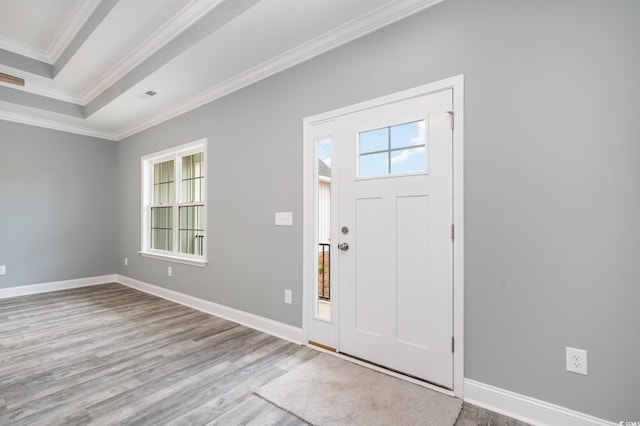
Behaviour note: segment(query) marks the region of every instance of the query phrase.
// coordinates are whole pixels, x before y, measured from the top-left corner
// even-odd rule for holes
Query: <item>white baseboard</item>
[[[469,379],[464,379],[464,401],[535,425],[588,426],[611,426],[617,424],[556,405],[479,382]]]
[[[120,275],[116,275],[115,281],[126,286],[184,305],[200,311],[226,319],[286,340],[299,344],[303,344],[304,338],[304,334],[302,329],[279,322],[202,299]]]
[[[0,289],[0,299],[49,292],[75,288],[111,283],[116,282],[116,275],[105,275],[103,276],[91,277],[53,282],[27,285]]]
[[[304,344],[304,334],[302,329],[212,302],[120,275],[106,275],[100,276],[45,283],[0,289],[0,299],[110,283],[116,282],[154,295],[249,327],[298,344]],[[465,378],[464,383],[464,401],[535,425],[590,426],[613,426],[617,424],[540,400]]]

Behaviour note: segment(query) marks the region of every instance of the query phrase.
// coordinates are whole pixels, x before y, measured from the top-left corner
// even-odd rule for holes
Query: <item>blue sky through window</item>
[[[359,133],[359,171],[358,176],[365,177],[402,173],[426,171],[426,155],[425,120],[421,120],[388,127],[366,131]]]
[[[332,146],[332,142],[331,138],[324,138],[319,140],[318,141],[318,158],[322,161],[328,166],[331,167]]]

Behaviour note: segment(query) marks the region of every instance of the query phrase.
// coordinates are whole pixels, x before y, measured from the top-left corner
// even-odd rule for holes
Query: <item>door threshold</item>
[[[323,347],[312,344],[308,344],[307,347],[311,348],[324,353],[334,356],[361,366],[417,385],[423,387],[436,391],[449,396],[455,397],[453,390],[417,377],[373,363],[369,361],[350,355],[340,352],[325,349]]]
[[[422,382],[427,385],[439,388],[445,390],[450,391],[452,390],[446,387],[419,377],[411,375],[407,373],[387,367],[365,359],[356,356],[341,352],[341,354],[348,358],[351,358],[358,361],[358,363],[368,364],[371,366],[395,375],[403,376],[408,379],[411,379],[411,381],[415,381]]]
[[[336,349],[329,346],[325,345],[309,340],[308,343],[310,345],[321,348],[322,349],[330,352],[337,353],[337,351]]]

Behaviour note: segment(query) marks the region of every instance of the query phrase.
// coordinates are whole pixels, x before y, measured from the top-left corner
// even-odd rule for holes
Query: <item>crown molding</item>
[[[80,98],[68,93],[49,88],[35,84],[31,83],[27,80],[25,86],[18,87],[10,86],[16,90],[20,90],[41,96],[75,104],[82,105],[82,102]]]
[[[111,86],[154,53],[196,22],[224,0],[193,0],[169,21],[150,36],[137,48],[132,51],[94,83],[82,95],[54,90],[43,86],[28,83],[24,86],[19,88],[11,87],[17,90],[21,90],[41,96],[85,106],[92,100],[106,89]],[[90,0],[80,5],[73,13],[68,27],[58,36],[50,49],[57,59],[76,34],[99,5],[102,0]],[[54,63],[51,54],[34,50],[0,38],[0,47],[23,56],[49,63]]]
[[[42,86],[32,83],[27,79],[24,86],[18,86],[0,82],[0,86],[5,86],[15,90],[22,91],[44,97],[80,105],[84,106],[81,99],[69,93]]]
[[[49,55],[45,52],[41,50],[33,48],[6,38],[0,36],[0,48],[7,51],[45,63],[51,64]]]
[[[52,41],[47,51],[49,59],[49,63],[54,64],[70,43],[99,5],[102,0],[83,0],[74,8],[66,22],[62,25],[62,29]]]
[[[287,51],[203,92],[146,119],[115,133],[116,140],[120,140],[135,134],[183,114],[198,107],[213,101],[268,77],[354,40],[432,6],[445,0],[399,0],[390,5],[382,6],[363,16],[355,19],[335,29]]]
[[[300,63],[345,44],[441,2],[445,0],[399,0],[390,4],[382,6],[363,16],[355,19],[256,66],[175,105],[118,131],[108,132],[7,112],[0,111],[0,119],[111,140],[121,140],[190,111]],[[31,85],[26,90],[32,93],[78,104],[83,106],[116,82],[163,46],[189,27],[224,0],[193,0],[190,4],[182,9],[175,17],[149,37],[137,48],[109,71],[89,90],[79,97]],[[96,8],[100,0],[93,0]]]
[[[4,111],[0,111],[0,120],[2,120],[29,125],[39,127],[66,132],[88,136],[108,140],[117,140],[112,133],[97,130],[75,125],[65,124],[55,121],[30,116],[26,115]]]
[[[118,63],[110,69],[84,92],[79,98],[81,99],[81,104],[86,105],[99,95],[118,81],[128,73],[134,69],[153,54],[195,23],[224,0],[192,0],[189,4],[179,11],[176,15],[147,38],[136,48],[127,55]]]
[[[16,42],[12,40],[0,37],[0,48],[22,56],[52,65],[59,57],[100,3],[102,0],[82,0],[74,9],[70,14],[69,19],[61,26],[62,30],[54,38],[46,51],[38,49]]]

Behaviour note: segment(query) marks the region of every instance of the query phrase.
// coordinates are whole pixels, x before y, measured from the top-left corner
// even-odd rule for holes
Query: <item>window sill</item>
[[[202,267],[206,267],[209,261],[181,257],[177,256],[167,255],[162,254],[139,251],[139,254],[144,257],[152,258],[172,262],[185,264],[195,266]]]

